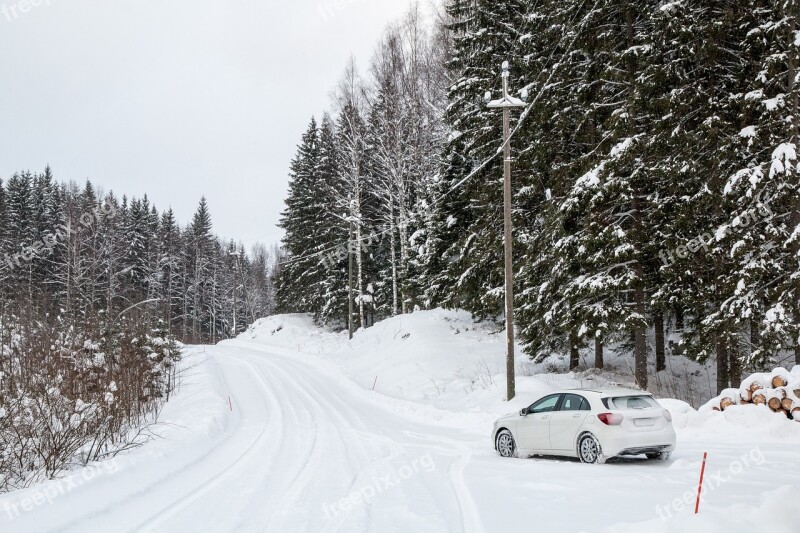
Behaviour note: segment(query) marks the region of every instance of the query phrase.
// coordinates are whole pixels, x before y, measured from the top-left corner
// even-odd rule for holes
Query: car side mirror
[[[529,413],[529,411],[527,407],[526,408],[522,408],[520,411],[520,415],[523,416],[523,417],[528,415]]]

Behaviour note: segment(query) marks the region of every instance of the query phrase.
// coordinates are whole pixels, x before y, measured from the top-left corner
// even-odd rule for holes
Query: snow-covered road
[[[75,473],[66,489],[63,480],[1,498],[0,531],[32,533],[42,531],[96,532],[147,531],[170,532],[392,532],[503,532],[528,531],[539,525],[553,531],[625,530],[625,523],[639,523],[632,530],[658,530],[736,531],[748,523],[788,532],[785,510],[769,503],[795,501],[798,494],[797,444],[766,443],[762,448],[747,442],[690,432],[679,434],[679,448],[672,463],[626,460],[596,467],[554,458],[504,460],[495,455],[483,424],[471,424],[468,413],[452,413],[370,392],[356,385],[325,360],[295,355],[283,349],[237,340],[204,349],[194,380],[165,412],[164,438],[114,460],[113,468],[98,466],[91,476]],[[677,500],[696,487],[700,459],[704,450],[711,452],[710,479],[717,479],[699,519]]]
[[[158,484],[162,509],[142,520],[133,530],[194,531],[199,523],[215,531],[391,531],[403,523],[407,531],[472,531],[473,504],[459,474],[465,462],[456,449],[441,448],[442,437],[448,432],[435,426],[414,424],[376,406],[366,405],[356,394],[309,365],[285,356],[274,355],[257,346],[244,348],[229,345],[213,349],[231,391],[233,405],[241,412],[231,435],[202,462],[191,466],[197,470],[196,483],[186,486],[184,473],[173,485]]]

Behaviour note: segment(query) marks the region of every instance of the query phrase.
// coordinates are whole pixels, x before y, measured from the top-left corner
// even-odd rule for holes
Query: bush
[[[101,323],[82,327],[82,331],[56,320],[49,323],[19,324],[4,328],[0,369],[0,490],[14,490],[56,475],[68,468],[111,456],[136,443],[144,427],[153,421],[175,385],[176,366],[181,356],[180,347],[167,333],[162,324],[149,330],[132,322],[109,327]]]

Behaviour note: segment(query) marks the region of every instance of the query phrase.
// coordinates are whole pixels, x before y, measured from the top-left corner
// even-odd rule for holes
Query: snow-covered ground
[[[732,407],[723,413],[697,412],[679,400],[662,400],[674,414],[679,446],[670,463],[625,459],[598,466],[558,459],[502,459],[495,454],[489,435],[492,420],[499,414],[515,410],[553,388],[602,385],[625,379],[613,373],[548,374],[545,367],[521,362],[517,399],[503,402],[503,335],[489,326],[472,323],[467,313],[429,311],[387,320],[347,341],[347,336],[315,328],[306,316],[279,316],[262,320],[239,338],[214,347],[193,347],[181,390],[167,406],[155,431],[161,437],[114,459],[40,486],[0,497],[0,532],[202,531],[349,532],[466,531],[680,531],[727,532],[763,529],[776,533],[800,531],[800,521],[792,504],[800,497],[800,423],[787,421],[754,406]],[[694,501],[703,452],[709,452],[704,498],[699,515],[694,515]]]

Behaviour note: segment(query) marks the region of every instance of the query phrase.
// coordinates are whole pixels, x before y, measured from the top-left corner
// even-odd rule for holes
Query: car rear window
[[[613,397],[608,399],[609,407],[618,410],[635,410],[656,408],[659,406],[652,396],[621,396],[619,397]]]

